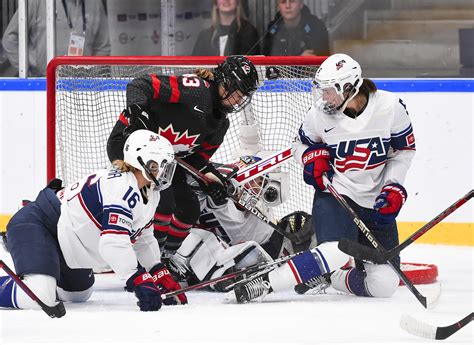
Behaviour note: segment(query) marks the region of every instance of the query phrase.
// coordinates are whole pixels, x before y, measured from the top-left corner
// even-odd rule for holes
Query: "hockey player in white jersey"
[[[387,264],[381,265],[361,263],[350,269],[340,269],[350,258],[337,248],[338,240],[346,238],[370,245],[344,210],[326,189],[322,178],[325,173],[332,181],[333,186],[343,195],[358,215],[387,250],[398,244],[398,232],[395,220],[408,195],[403,184],[415,152],[415,140],[411,123],[404,103],[395,94],[377,89],[376,85],[369,79],[362,79],[360,65],[347,54],[335,54],[326,59],[316,73],[313,83],[314,103],[301,126],[293,150],[296,161],[303,166],[303,180],[315,188],[312,215],[318,246],[312,250],[300,255],[277,269],[248,283],[237,286],[234,291],[238,302],[245,302],[273,291],[280,291],[296,286],[295,291],[302,293],[313,287],[330,284],[337,290],[361,296],[390,297],[395,291],[400,280]]]
[[[289,223],[288,219],[292,216],[293,233],[298,232],[300,243],[294,244],[263,221],[241,206],[230,200],[224,200],[218,204],[211,198],[202,193],[198,193],[202,209],[198,224],[191,229],[190,233],[179,248],[176,253],[166,260],[171,272],[175,274],[176,278],[191,284],[201,281],[216,278],[231,271],[276,258],[282,255],[309,247],[313,238],[311,223],[307,214],[308,222],[304,228],[303,212],[287,216],[281,221],[285,224]],[[240,187],[237,194],[247,193],[255,197],[258,201],[257,206],[269,219],[273,219],[272,208],[280,205],[286,200],[289,189],[287,172],[274,171],[254,179]],[[227,165],[221,165],[216,167],[223,176],[228,176],[234,172],[260,160],[258,156],[243,156],[237,162]],[[230,281],[215,286],[215,290],[225,290]]]
[[[64,188],[46,188],[41,191],[35,201],[29,203],[15,214],[7,226],[7,242],[17,273],[28,287],[49,307],[64,308],[62,301],[83,302],[91,296],[94,280],[93,269],[109,265],[118,277],[126,281],[126,290],[134,292],[138,300],[137,304],[142,311],[158,311],[163,304],[187,303],[185,294],[163,301],[160,293],[179,289],[179,284],[173,280],[167,269],[160,261],[160,251],[153,234],[152,219],[160,198],[160,191],[170,186],[175,167],[173,148],[168,140],[148,130],[138,130],[129,136],[124,147],[124,160],[114,161],[114,168],[96,172]],[[0,278],[0,308],[39,309],[38,305],[23,292],[9,276]]]

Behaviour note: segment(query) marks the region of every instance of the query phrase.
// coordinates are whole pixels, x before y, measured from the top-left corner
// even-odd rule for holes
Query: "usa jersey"
[[[407,172],[415,153],[415,139],[410,119],[404,103],[392,93],[385,91],[379,90],[369,95],[367,107],[355,120],[341,113],[333,115],[326,114],[314,106],[309,110],[299,130],[298,138],[293,147],[294,156],[298,163],[302,164],[302,155],[308,146],[318,143],[326,143],[329,147],[335,170],[333,185],[340,193],[349,197],[362,207],[372,208],[376,197],[380,193],[383,186],[389,183],[398,183],[403,185]]]
[[[111,169],[100,171],[85,177],[79,181],[66,187],[57,194],[61,202],[61,213],[58,225],[58,238],[61,250],[69,267],[74,268],[97,268],[110,266],[121,279],[126,279],[137,271],[137,261],[148,270],[160,261],[160,254],[157,242],[153,235],[152,219],[160,197],[159,192],[147,189],[146,202],[138,187],[136,178],[133,173]]]

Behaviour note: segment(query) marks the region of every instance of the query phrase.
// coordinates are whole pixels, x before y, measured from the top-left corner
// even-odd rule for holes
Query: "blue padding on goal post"
[[[379,89],[395,92],[474,92],[474,79],[373,79]],[[78,79],[61,79],[58,85],[62,91],[125,91],[127,85],[131,79],[80,78]],[[311,79],[283,79],[281,80],[267,80],[258,90],[264,92],[286,92],[291,90],[293,92],[309,92],[311,89]],[[31,78],[27,79],[11,78],[0,79],[0,91],[46,91],[46,78]]]

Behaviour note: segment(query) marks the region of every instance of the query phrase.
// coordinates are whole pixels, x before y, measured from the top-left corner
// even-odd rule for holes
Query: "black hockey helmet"
[[[229,57],[215,68],[214,73],[214,79],[216,82],[224,87],[225,91],[222,101],[231,98],[236,91],[240,92],[243,98],[233,105],[222,105],[223,111],[226,112],[237,112],[243,109],[250,101],[252,96],[258,88],[259,82],[258,72],[252,62],[245,57],[240,55],[237,55]]]

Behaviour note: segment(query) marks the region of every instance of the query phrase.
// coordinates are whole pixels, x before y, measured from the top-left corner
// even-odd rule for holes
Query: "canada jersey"
[[[142,266],[151,266],[159,262],[159,250],[152,232],[152,221],[154,213],[159,201],[159,192],[148,189],[146,204],[138,187],[136,178],[133,173],[111,169],[96,172],[66,187],[57,194],[61,202],[61,213],[58,225],[58,240],[66,262],[70,268],[95,268],[109,265],[121,278],[126,278],[135,272],[138,258]]]
[[[254,241],[260,244],[265,244],[269,239],[273,233],[273,228],[262,221],[257,217],[248,211],[242,211],[238,209],[233,201],[228,201],[224,206],[217,208],[204,207],[201,212],[197,225],[199,227],[211,231],[227,243],[231,245],[242,243],[246,241]]]
[[[322,142],[328,144],[335,171],[332,184],[340,193],[348,196],[363,207],[372,208],[374,202],[384,185],[391,183],[403,183],[415,152],[415,140],[411,123],[403,102],[390,92],[380,90],[370,95],[366,108],[355,120],[343,114],[328,115],[314,107],[309,110],[299,132],[299,140],[294,147],[295,159],[302,165],[301,157],[304,151],[308,146]]]
[[[150,74],[132,80],[127,86],[127,106],[138,104],[145,108],[149,115],[148,129],[157,133],[169,140],[177,156],[183,158],[196,168],[201,169],[208,164],[210,158],[221,144],[229,126],[229,121],[224,113],[218,109],[219,101],[216,83],[208,81],[193,74],[189,74],[178,76],[162,76],[154,74]],[[112,161],[123,157],[122,150],[125,140],[122,134],[124,127],[129,125],[128,119],[121,113],[118,124],[114,127],[108,143],[109,157]]]

